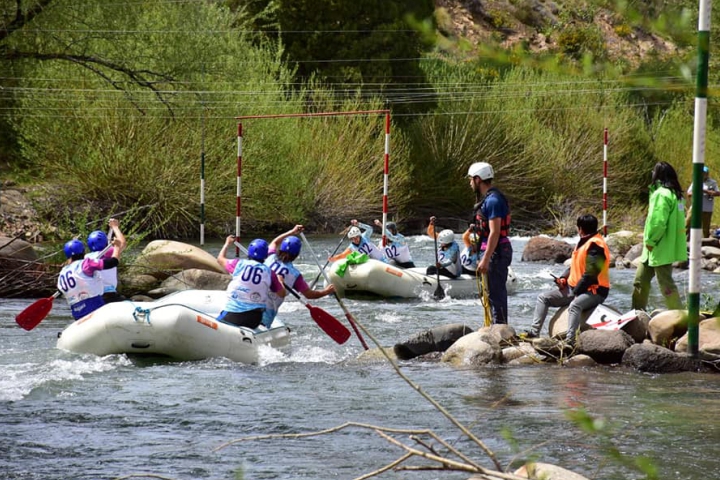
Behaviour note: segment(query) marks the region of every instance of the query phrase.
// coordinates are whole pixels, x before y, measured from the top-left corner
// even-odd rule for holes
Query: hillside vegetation
[[[389,213],[408,228],[420,226],[433,213],[451,228],[462,228],[474,201],[464,175],[470,162],[485,160],[495,165],[498,185],[511,199],[515,227],[523,231],[570,232],[578,212],[602,213],[603,130],[609,129],[609,187],[611,229],[639,223],[644,211],[651,167],[661,159],[676,165],[685,186],[690,180],[693,126],[695,7],[667,1],[620,8],[607,2],[475,1],[306,1],[156,2],[110,3],[100,0],[23,2],[20,16],[13,1],[1,0],[3,29],[0,33],[0,144],[6,176],[35,187],[38,208],[49,225],[61,226],[59,236],[82,233],[88,220],[123,212],[125,224],[151,237],[189,237],[197,235],[200,218],[200,176],[204,174],[204,211],[207,234],[220,238],[234,229],[237,184],[237,116],[386,109],[392,112]],[[267,233],[299,222],[316,229],[338,229],[353,217],[370,221],[382,213],[384,116],[369,114],[337,117],[243,120],[242,229]],[[718,168],[716,114],[709,109],[706,162]]]

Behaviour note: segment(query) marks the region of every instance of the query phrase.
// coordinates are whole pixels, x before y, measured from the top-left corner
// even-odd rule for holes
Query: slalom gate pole
[[[603,236],[607,237],[608,230],[607,223],[607,195],[608,173],[608,130],[607,126],[604,130],[603,161]]]
[[[389,112],[385,114],[385,139],[384,162],[384,176],[383,197],[382,206],[383,210],[382,215],[382,239],[381,244],[384,248],[387,244],[386,231],[388,208],[389,167],[389,159],[390,151],[389,153],[390,137],[390,115]]]
[[[235,232],[236,240],[239,244],[241,236],[241,210],[242,188],[242,145],[243,135],[242,122],[238,123],[237,136],[237,166],[236,189],[236,217]],[[238,247],[236,247],[236,256],[239,257],[240,252]]]

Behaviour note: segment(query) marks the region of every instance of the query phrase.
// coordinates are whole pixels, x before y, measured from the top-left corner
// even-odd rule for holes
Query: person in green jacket
[[[668,309],[683,309],[684,307],[672,276],[672,262],[686,261],[688,256],[684,225],[685,215],[684,191],[679,182],[677,174],[673,167],[666,162],[658,162],[653,169],[650,189],[649,208],[644,228],[643,243],[643,250],[633,283],[632,308],[645,310],[648,302],[651,279],[657,275],[658,284]]]

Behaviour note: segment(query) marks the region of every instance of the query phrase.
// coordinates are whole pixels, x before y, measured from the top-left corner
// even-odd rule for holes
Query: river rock
[[[695,369],[695,362],[687,357],[679,355],[671,350],[661,346],[649,343],[634,344],[626,350],[622,358],[622,364],[643,372],[660,373],[669,373],[685,371],[690,371]]]
[[[537,236],[531,238],[526,245],[522,254],[522,261],[539,262],[557,263],[561,264],[572,256],[573,246],[566,242],[561,240],[557,240],[544,236]]]
[[[720,356],[720,318],[716,318],[703,319],[699,324],[698,329],[699,333],[698,340],[698,350],[713,357]],[[687,333],[676,342],[675,351],[679,353],[687,351],[688,342]]]
[[[652,317],[648,324],[648,333],[653,343],[663,346],[670,346],[672,342],[686,333],[687,329],[687,310],[667,310],[660,312]]]
[[[514,328],[505,324],[494,324],[489,326],[480,328],[477,332],[483,333],[487,333],[493,336],[495,339],[494,343],[502,347],[503,346],[513,345],[516,340],[516,332]]]
[[[473,328],[467,324],[461,323],[457,323],[437,327],[419,333],[403,342],[398,343],[394,345],[393,349],[398,359],[403,360],[407,360],[436,351],[445,351],[460,338],[472,332]]]
[[[156,240],[149,243],[128,270],[128,276],[134,276],[140,274],[151,275],[157,279],[162,280],[180,271],[196,268],[218,273],[227,273],[218,263],[215,257],[199,247],[180,242],[168,240]]]
[[[626,252],[624,256],[624,260],[627,266],[637,266],[642,253],[643,248],[643,244],[640,243],[633,246]]]
[[[579,337],[579,352],[587,355],[597,362],[603,364],[614,364],[621,363],[625,350],[636,343],[629,334],[622,330],[597,330],[593,329],[581,333]]]
[[[232,278],[228,273],[220,273],[199,269],[188,269],[180,272],[164,280],[158,290],[164,290],[164,295],[178,291],[191,289],[210,290],[226,290]],[[148,293],[151,296],[155,296],[155,290]]]
[[[564,339],[567,333],[568,327],[568,307],[566,306],[558,309],[549,322],[548,328],[550,337]],[[587,330],[592,328],[585,323],[593,311],[584,311],[581,316],[581,320],[579,329],[581,332]]]
[[[642,241],[642,234],[626,230],[619,231],[609,234],[606,238],[606,242],[610,251],[612,252],[613,256],[624,256],[638,241]]]
[[[460,338],[449,348],[445,352],[441,357],[441,361],[452,364],[454,366],[481,366],[490,363],[500,363],[502,356],[502,352],[499,346],[490,344],[486,340],[491,336],[478,332],[474,332]]]
[[[534,462],[532,463],[527,463],[515,471],[514,474],[520,477],[537,480],[588,480],[588,478],[574,472],[555,465],[544,463]]]
[[[38,257],[32,245],[24,240],[17,238],[0,237],[0,261],[4,263],[20,265],[30,262],[37,261]]]
[[[524,342],[518,345],[507,347],[502,350],[502,358],[503,362],[511,362],[517,359],[528,356],[534,358],[539,362],[543,361],[541,357],[539,357],[532,345],[526,342]]]
[[[579,355],[574,355],[566,359],[563,363],[564,366],[569,367],[581,368],[582,367],[593,367],[599,364],[593,358],[588,355],[582,354],[577,354]]]

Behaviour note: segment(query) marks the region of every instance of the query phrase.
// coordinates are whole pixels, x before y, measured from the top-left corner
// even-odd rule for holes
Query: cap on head
[[[299,238],[295,236],[289,236],[284,239],[279,247],[279,251],[287,253],[290,257],[295,258],[300,253],[301,249],[301,242]]]
[[[355,226],[354,226],[349,229],[349,230],[347,235],[349,239],[352,239],[361,236],[362,234],[359,228]]]
[[[703,167],[703,172],[705,173],[709,173],[709,168],[706,166]]]
[[[442,245],[447,245],[451,244],[454,240],[454,233],[453,231],[449,229],[445,229],[440,232],[438,236],[438,242]]]
[[[483,180],[488,180],[494,178],[494,171],[492,167],[489,163],[483,162],[476,162],[469,167],[467,176],[472,178],[476,176]]]
[[[90,251],[95,252],[101,251],[107,247],[108,243],[108,239],[107,235],[103,232],[98,230],[99,231],[94,231],[89,234],[87,240],[87,244]]]
[[[74,256],[83,255],[85,251],[84,244],[80,240],[74,239],[65,243],[64,248],[64,252],[67,258],[71,258]]]
[[[248,251],[248,258],[260,262],[264,262],[268,255],[268,251],[269,247],[267,242],[262,239],[255,239],[249,244]]]

